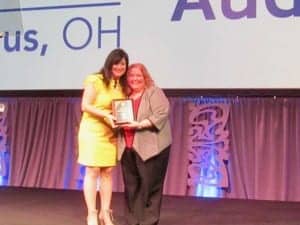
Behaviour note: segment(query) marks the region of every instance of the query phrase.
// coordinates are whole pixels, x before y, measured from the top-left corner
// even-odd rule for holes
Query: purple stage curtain
[[[37,187],[50,188],[72,188],[76,187],[76,181],[73,177],[77,177],[78,167],[75,160],[76,154],[76,132],[80,114],[78,100],[70,98],[48,98],[20,98],[12,99],[8,104],[8,139],[10,143],[9,147],[11,155],[9,184],[13,186]]]
[[[197,100],[199,105],[206,104],[228,104],[230,107],[225,129],[228,134],[229,145],[228,150],[228,160],[226,164],[228,172],[228,187],[224,189],[222,196],[227,198],[260,199],[290,201],[300,201],[300,150],[299,146],[300,126],[300,98],[246,98],[222,98],[216,102],[216,98],[195,98],[169,97],[171,105],[171,123],[173,134],[173,142],[164,190],[164,194],[173,195],[196,195],[195,191],[191,193],[188,184],[189,175],[188,170],[190,164],[189,155],[189,134],[191,127],[189,116],[189,103]],[[7,116],[8,138],[10,155],[9,186],[37,187],[63,189],[81,189],[84,170],[76,163],[77,151],[77,133],[80,116],[80,98],[72,97],[42,97],[30,98],[26,97],[20,98],[6,97],[8,111]],[[114,172],[114,191],[123,191],[123,184],[119,165]]]
[[[226,196],[233,198],[256,199],[291,201],[300,201],[300,120],[300,98],[280,98],[240,98],[233,103],[231,108],[229,124],[231,136],[231,152],[229,162],[229,170],[231,185],[231,192]]]

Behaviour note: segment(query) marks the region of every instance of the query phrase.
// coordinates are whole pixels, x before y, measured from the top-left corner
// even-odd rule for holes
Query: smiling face
[[[127,81],[128,85],[133,92],[138,92],[142,91],[146,88],[146,84],[144,76],[142,72],[139,68],[135,67],[134,67],[130,69],[127,74]]]
[[[125,74],[127,66],[127,63],[125,58],[122,58],[118,63],[114,64],[113,64],[111,69],[113,78],[116,79],[120,78],[121,76]]]

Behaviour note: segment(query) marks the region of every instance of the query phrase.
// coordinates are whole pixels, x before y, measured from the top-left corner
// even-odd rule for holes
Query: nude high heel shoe
[[[105,225],[103,219],[102,211],[100,211],[99,216],[99,222],[100,224],[98,225]]]
[[[97,215],[98,213],[96,209],[92,211],[90,211],[88,212],[87,221],[87,225],[98,225],[98,219]]]
[[[99,217],[100,225],[116,225],[113,222],[112,210],[110,209],[106,210],[101,210],[100,215],[99,213]]]

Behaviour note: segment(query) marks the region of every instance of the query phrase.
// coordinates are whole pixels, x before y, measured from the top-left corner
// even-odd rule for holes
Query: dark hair
[[[107,57],[105,61],[104,66],[100,69],[99,73],[103,75],[105,85],[108,86],[110,81],[111,80],[113,75],[112,72],[112,66],[119,63],[123,58],[125,59],[126,63],[126,69],[124,73],[124,75],[127,73],[128,66],[129,62],[129,58],[127,53],[122,49],[121,48],[117,48],[117,49],[112,50]],[[124,89],[126,82],[126,77],[121,75],[120,79],[120,83],[123,89]]]

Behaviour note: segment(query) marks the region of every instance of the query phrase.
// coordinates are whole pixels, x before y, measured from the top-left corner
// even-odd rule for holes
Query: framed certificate
[[[122,124],[127,123],[131,121],[134,121],[133,105],[133,101],[130,99],[114,99],[112,102],[112,108],[113,114],[116,118],[115,124]]]

